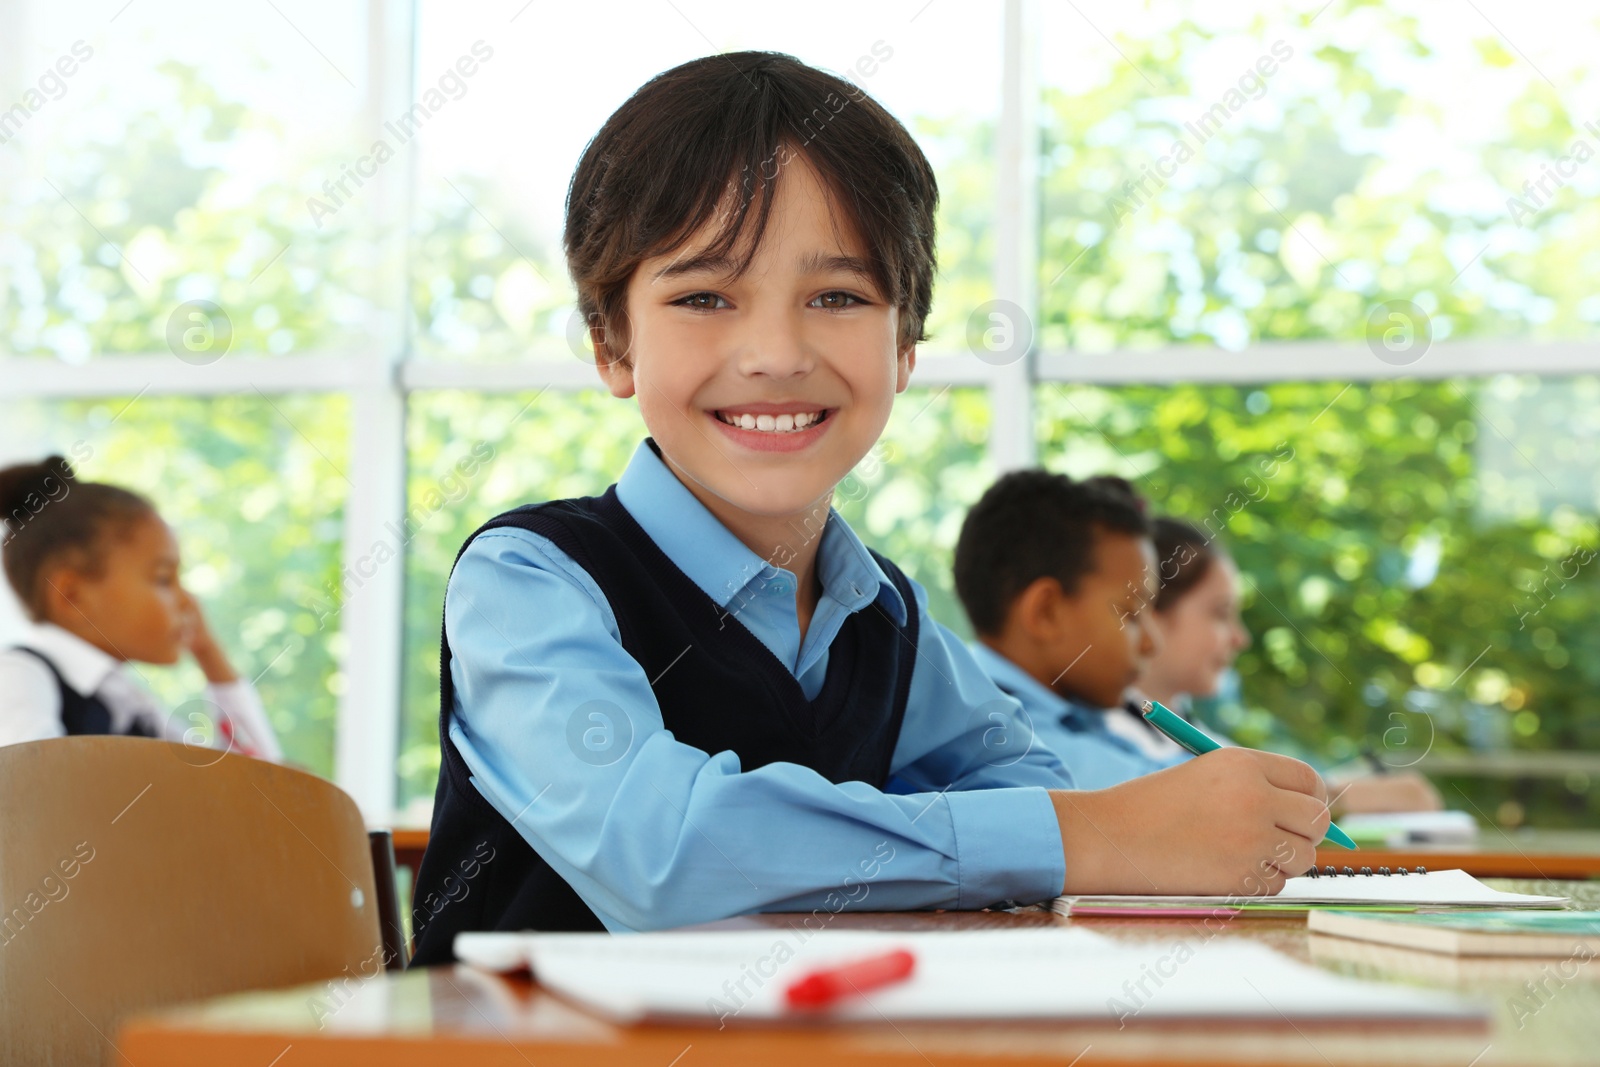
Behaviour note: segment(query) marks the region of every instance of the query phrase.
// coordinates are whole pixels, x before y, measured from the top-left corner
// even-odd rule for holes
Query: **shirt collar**
[[[33,626],[25,642],[26,645],[44,654],[72,689],[82,695],[91,695],[99,689],[109,675],[119,667],[119,661],[84,639],[53,623],[41,623]]]
[[[1094,709],[1063,696],[1036,679],[1013,661],[981,642],[973,642],[970,646],[974,655],[991,679],[1002,689],[1018,697],[1025,706],[1031,706],[1053,712],[1062,719],[1070,718],[1082,722],[1087,728],[1104,728],[1103,717]]]
[[[683,484],[660,455],[653,439],[646,438],[636,449],[616,486],[619,501],[665,554],[720,607],[725,607],[754,582],[762,589],[774,582],[785,583],[792,592],[796,579],[793,573],[757,555],[734,536]],[[907,625],[908,608],[895,586],[844,519],[831,508],[818,545],[817,568],[825,592],[854,612],[877,600],[899,626]]]

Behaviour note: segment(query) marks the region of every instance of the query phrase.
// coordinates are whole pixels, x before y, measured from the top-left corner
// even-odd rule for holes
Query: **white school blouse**
[[[126,665],[85,640],[54,624],[35,624],[19,643],[48,657],[67,685],[81,694],[98,697],[109,709],[113,733],[126,733],[136,721],[156,737],[172,741],[194,743],[196,722],[174,715],[132,675]],[[64,736],[60,689],[49,668],[33,656],[16,648],[0,649],[0,745]],[[282,749],[266,715],[257,691],[249,681],[241,679],[227,684],[208,684],[203,695],[218,712],[209,744],[276,762],[282,760]]]

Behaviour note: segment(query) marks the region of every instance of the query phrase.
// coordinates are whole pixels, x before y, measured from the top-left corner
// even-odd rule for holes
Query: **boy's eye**
[[[860,298],[845,291],[830,291],[820,295],[816,300],[822,302],[820,306],[826,310],[842,310],[852,306],[850,302],[857,304],[866,303]]]
[[[673,302],[675,306],[685,306],[697,310],[717,310],[717,302],[723,299],[719,295],[709,292],[701,292],[692,294]]]

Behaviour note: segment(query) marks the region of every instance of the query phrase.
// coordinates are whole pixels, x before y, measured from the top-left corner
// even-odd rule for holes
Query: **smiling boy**
[[[441,769],[430,842],[418,879],[417,963],[448,961],[454,932],[485,929],[658,929],[752,912],[971,908],[1092,891],[1272,891],[1309,864],[1326,819],[1322,782],[1303,763],[1255,753],[1220,754],[1104,792],[1073,792],[1067,770],[1047,751],[996,752],[994,738],[1025,734],[1016,704],[993,686],[958,638],[928,615],[924,591],[862,542],[831,508],[833,490],[876,442],[912,372],[932,296],[936,184],[930,165],[902,126],[856,87],[781,54],[746,52],[697,59],[652,79],[612,115],[582,155],[569,192],[565,248],[603,382],[616,397],[635,399],[650,435],[604,495],[525,506],[491,520],[463,546],[447,588],[441,658]]]

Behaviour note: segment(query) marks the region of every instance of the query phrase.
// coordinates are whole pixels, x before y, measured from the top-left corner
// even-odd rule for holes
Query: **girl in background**
[[[178,546],[171,530],[143,496],[110,484],[78,481],[66,459],[55,455],[42,462],[0,469],[0,518],[3,522],[3,565],[8,582],[33,624],[22,645],[0,651],[0,745],[78,734],[123,734],[195,743],[197,734],[209,735],[206,744],[278,762],[283,754],[252,684],[238,676],[208,628],[196,600],[180,585]],[[213,722],[202,722],[197,714],[178,720],[129,675],[128,663],[174,664],[188,650],[208,679],[205,697]]]
[[[1158,518],[1153,522],[1156,551],[1158,592],[1146,623],[1155,633],[1156,652],[1144,662],[1136,689],[1141,693],[1182,713],[1192,697],[1210,697],[1218,693],[1223,675],[1251,642],[1239,613],[1239,572],[1233,561],[1212,538],[1190,524],[1171,518]],[[1423,775],[1404,769],[1392,773],[1346,772],[1337,769],[1324,776],[1337,810],[1353,813],[1438,810],[1443,806],[1439,793]],[[1171,754],[1154,749],[1162,742],[1172,743],[1146,729],[1140,738],[1156,758]]]

